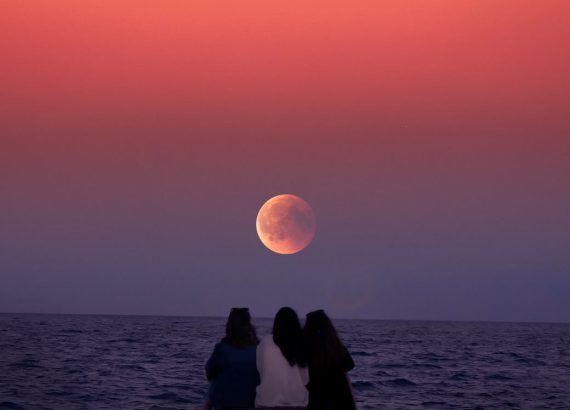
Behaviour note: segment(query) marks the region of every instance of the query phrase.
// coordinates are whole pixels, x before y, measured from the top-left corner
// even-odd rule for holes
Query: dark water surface
[[[0,409],[200,409],[207,386],[203,366],[216,341],[222,337],[224,320],[219,318],[2,314],[0,318]],[[336,324],[356,363],[356,369],[351,374],[355,395],[360,409],[464,408],[469,409],[570,409],[570,324],[543,324],[337,320]],[[268,331],[271,321],[255,320],[260,336]]]

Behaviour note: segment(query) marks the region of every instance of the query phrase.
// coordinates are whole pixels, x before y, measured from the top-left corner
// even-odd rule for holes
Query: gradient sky
[[[570,3],[566,1],[481,0],[475,1],[335,1],[95,0],[21,1],[3,0],[0,11],[0,312],[225,315],[230,306],[249,306],[255,316],[272,316],[281,305],[293,305],[301,314],[321,306],[338,318],[570,321]],[[254,221],[259,208],[270,196],[292,192],[310,202],[317,216],[317,234],[309,248],[291,257],[270,253],[257,238]]]

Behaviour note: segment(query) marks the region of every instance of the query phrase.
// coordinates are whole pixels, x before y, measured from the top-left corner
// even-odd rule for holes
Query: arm
[[[221,348],[220,343],[215,345],[214,351],[208,360],[205,366],[206,374],[208,381],[210,381],[215,378],[218,374],[220,370],[221,366]]]
[[[355,368],[355,364],[350,354],[346,348],[347,347],[344,348],[345,352],[345,353],[342,360],[342,365],[345,372],[347,372]]]
[[[306,367],[299,367],[300,377],[301,375],[301,380],[304,386],[306,386],[309,384],[310,380],[309,375],[308,366]]]
[[[266,368],[271,368],[272,364],[271,351],[270,347],[272,339],[271,335],[262,337],[256,349],[256,366],[261,380],[264,376]]]
[[[263,339],[258,345],[256,349],[256,365],[258,372],[261,378],[264,361],[263,358],[263,349],[264,351],[263,344]]]

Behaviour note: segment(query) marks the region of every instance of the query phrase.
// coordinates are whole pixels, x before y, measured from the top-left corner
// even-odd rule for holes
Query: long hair
[[[328,369],[339,365],[345,354],[345,349],[330,319],[323,310],[317,310],[307,314],[305,325],[303,330],[305,343],[309,366],[313,368]]]
[[[274,320],[273,329],[273,340],[280,349],[285,358],[291,366],[297,364],[302,367],[307,365],[302,344],[302,331],[299,319],[296,312],[291,307],[282,307],[277,313]]]
[[[242,348],[259,344],[255,329],[251,322],[251,317],[248,308],[232,308],[228,317],[226,325],[226,334],[223,341],[235,347]]]

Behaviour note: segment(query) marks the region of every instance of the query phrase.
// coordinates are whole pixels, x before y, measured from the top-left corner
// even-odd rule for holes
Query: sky
[[[570,4],[566,1],[354,1],[70,0],[31,2],[4,0],[0,10],[0,312],[190,315],[225,315],[231,306],[248,306],[254,316],[271,316],[283,305],[293,306],[301,315],[321,307],[337,318],[530,321],[570,321]],[[313,206],[318,230],[310,246],[295,255],[278,255],[265,248],[256,235],[255,219],[260,206],[273,195],[295,193]]]

